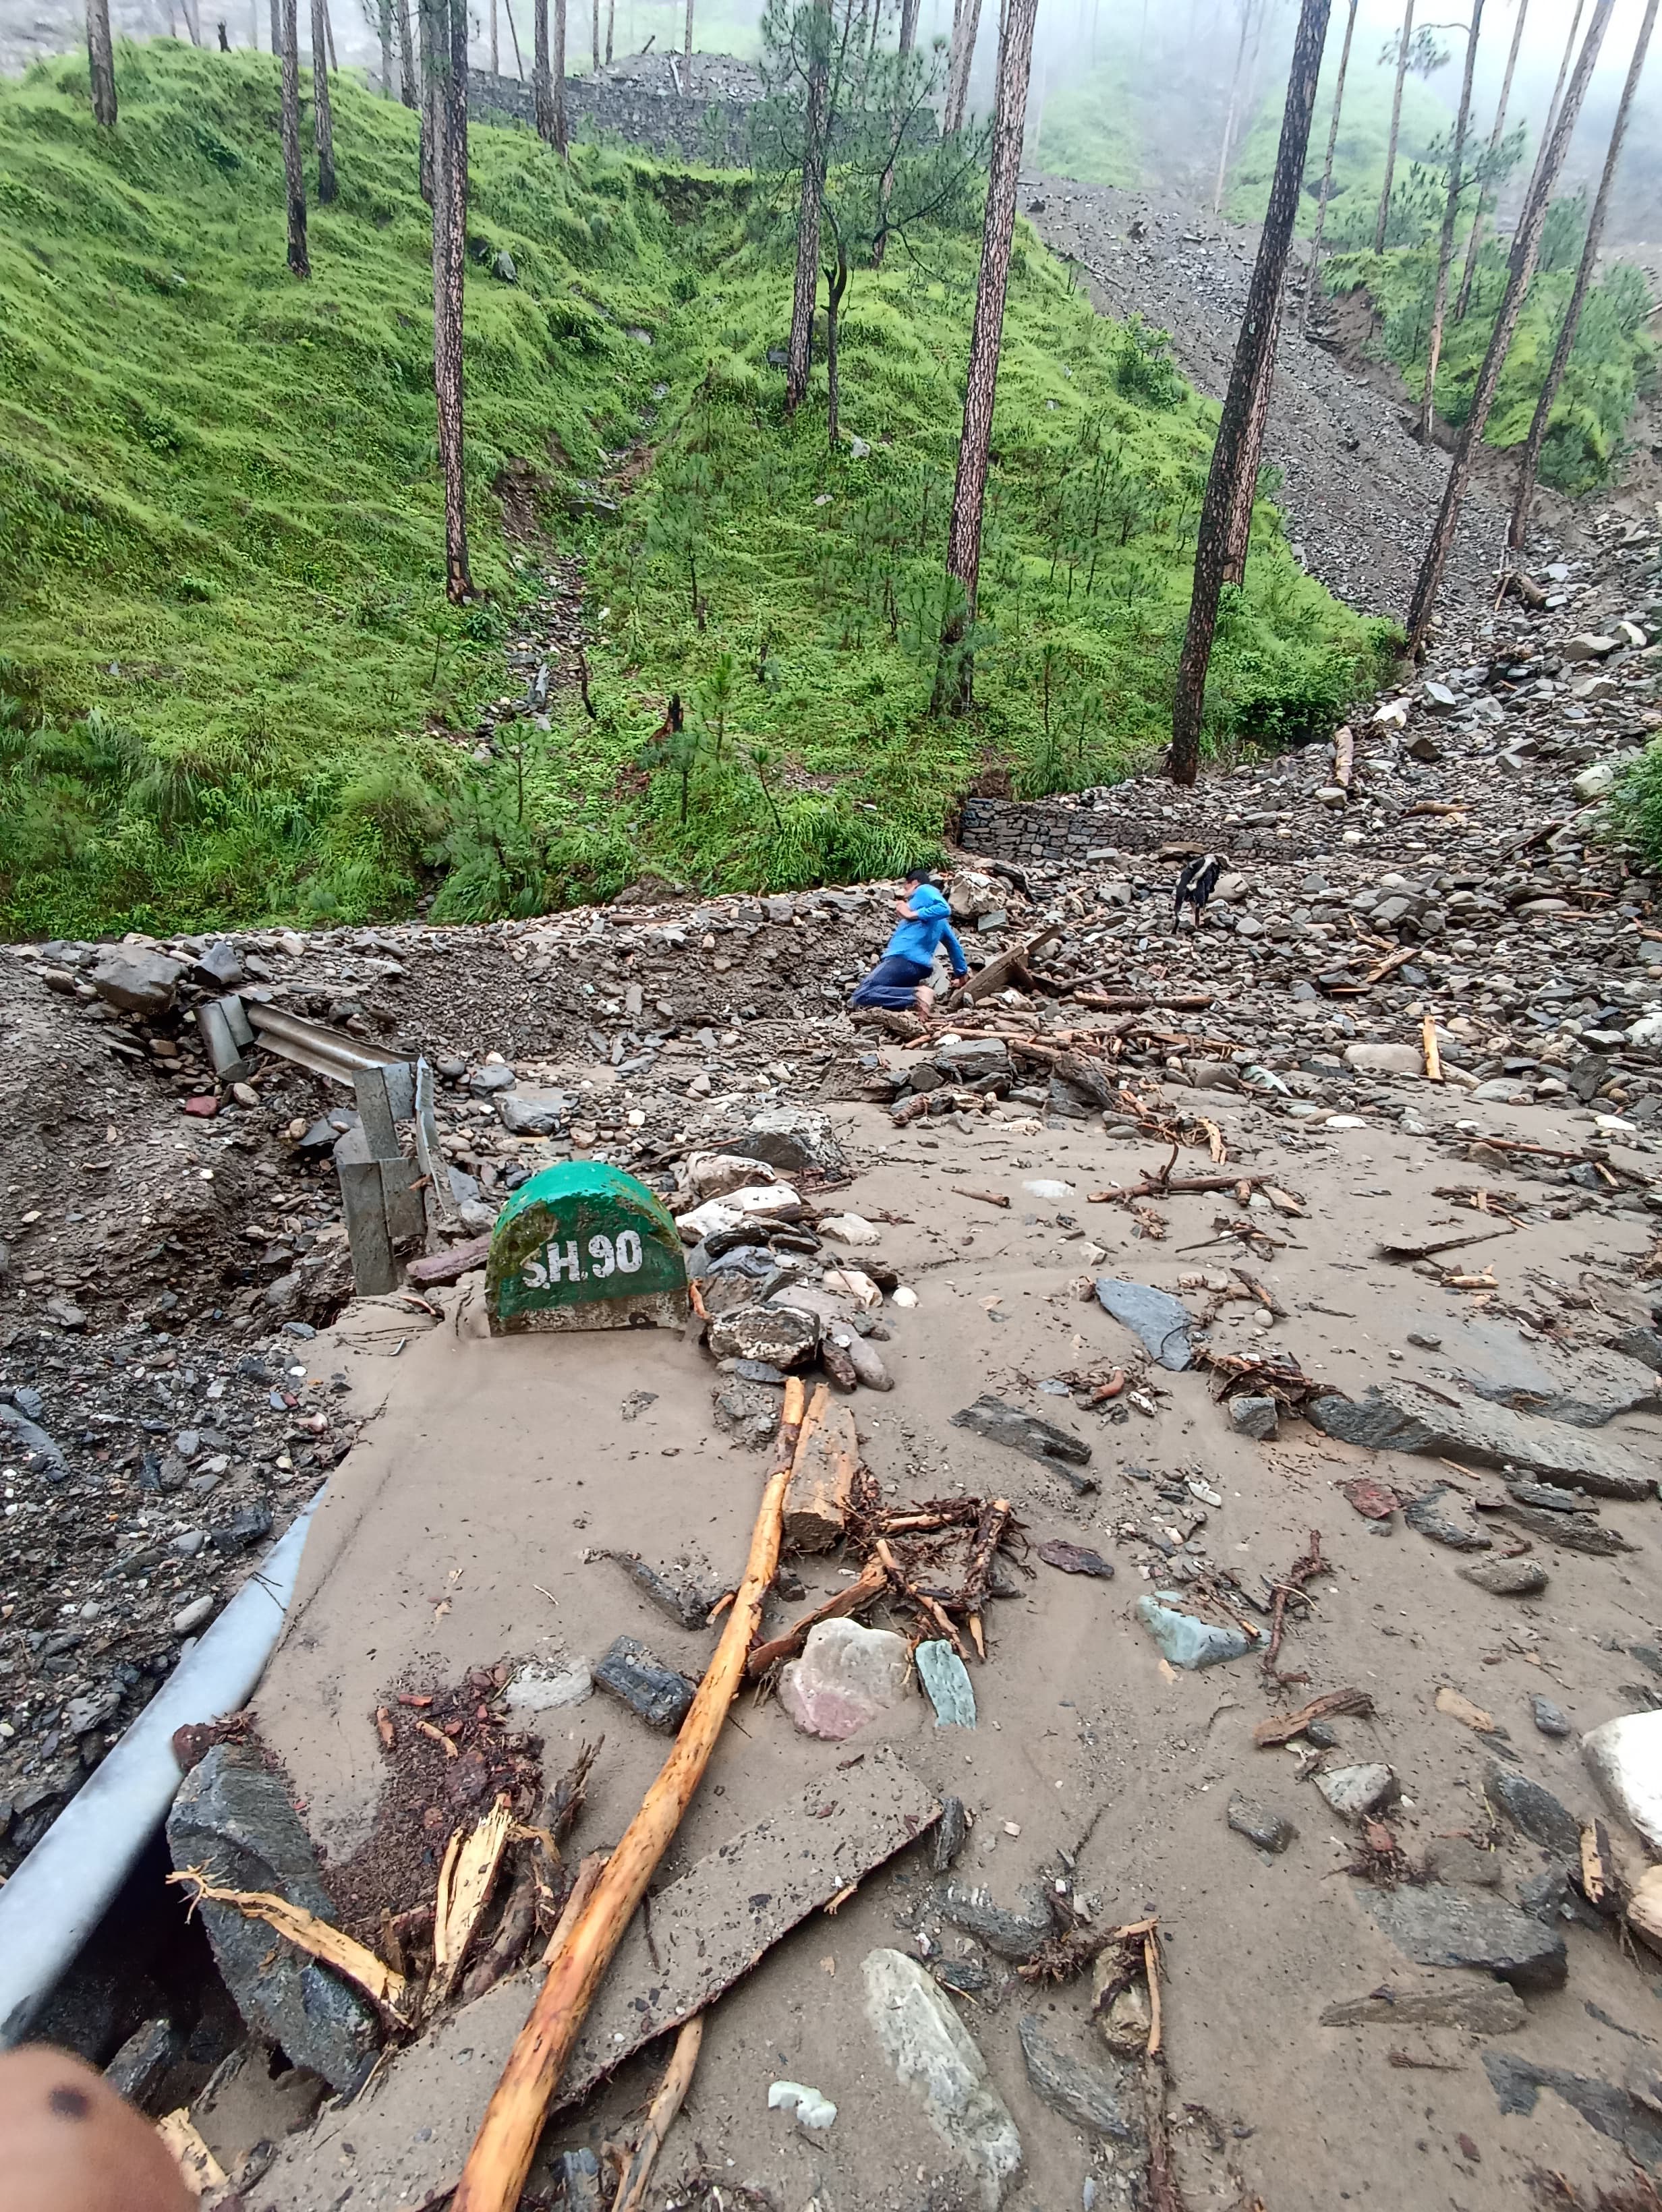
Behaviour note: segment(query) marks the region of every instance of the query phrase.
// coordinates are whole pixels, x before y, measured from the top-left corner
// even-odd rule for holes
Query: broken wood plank
[[[738,1835],[704,1831],[704,1856],[652,1899],[650,1939],[637,1911],[580,2035],[554,2100],[557,2112],[579,2103],[636,2051],[706,2009],[807,1917],[928,1831],[940,1814],[934,1796],[888,1747],[880,1746],[784,1799]],[[478,2128],[491,2087],[522,2024],[536,1977],[534,1970],[515,1973],[473,2004],[439,2020],[422,2038],[391,2057],[353,2103],[329,2108],[307,2135],[287,2139],[259,2200],[291,2212],[330,2212],[350,2185],[353,2212],[391,2212],[423,2203],[454,2179]],[[422,2114],[421,2141],[410,2125],[412,2111]]]
[[[439,1253],[412,1261],[405,1267],[406,1280],[417,1288],[448,1285],[460,1280],[463,1275],[486,1264],[491,1239],[488,1233]]]
[[[1445,1080],[1434,1018],[1428,1015],[1422,1020],[1422,1047],[1427,1080],[1440,1084]]]
[[[967,977],[952,994],[952,1003],[974,1002],[1001,991],[1027,975],[1027,963],[1032,955],[1063,933],[1060,922],[1044,927]]]
[[[800,1617],[792,1626],[768,1642],[753,1647],[746,1670],[750,1680],[758,1680],[773,1666],[801,1651],[809,1630],[820,1620],[850,1616],[886,1592],[889,1581],[880,1562],[874,1559],[867,1563],[859,1577]]]
[[[1251,1737],[1257,1747],[1273,1747],[1285,1744],[1303,1733],[1312,1721],[1340,1715],[1371,1716],[1374,1706],[1371,1694],[1360,1689],[1348,1687],[1324,1693],[1293,1713],[1270,1717],[1255,1726]]]
[[[839,1541],[843,1532],[853,1482],[859,1466],[859,1445],[853,1413],[844,1400],[833,1400],[826,1384],[817,1386],[803,1423],[785,1496],[782,1529],[785,1545],[801,1552],[823,1552]]]
[[[1334,733],[1332,746],[1332,779],[1334,783],[1348,796],[1352,788],[1355,744],[1353,731],[1348,725],[1342,725]]]

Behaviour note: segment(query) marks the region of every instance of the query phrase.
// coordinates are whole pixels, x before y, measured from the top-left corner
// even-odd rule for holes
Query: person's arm
[[[969,973],[967,959],[949,921],[942,924],[941,939],[947,950],[954,976],[961,981]]]

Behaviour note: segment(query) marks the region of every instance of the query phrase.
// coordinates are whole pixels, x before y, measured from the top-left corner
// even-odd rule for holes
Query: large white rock
[[[1662,1711],[1648,1711],[1617,1717],[1583,1735],[1581,1747],[1585,1760],[1612,1806],[1628,1820],[1655,1856],[1662,1856]]]
[[[863,1960],[867,2014],[880,2046],[903,2085],[919,2100],[933,2128],[972,2173],[984,2212],[995,2212],[1022,2165],[1022,2148],[1015,2124],[988,2073],[985,2061],[946,1996],[913,1960],[892,1949],[879,1948]]]
[[[788,1184],[779,1182],[732,1190],[721,1197],[709,1199],[677,1218],[677,1226],[684,1243],[695,1246],[718,1231],[740,1225],[745,1220],[756,1218],[792,1221],[800,1218],[802,1208],[799,1194]]]

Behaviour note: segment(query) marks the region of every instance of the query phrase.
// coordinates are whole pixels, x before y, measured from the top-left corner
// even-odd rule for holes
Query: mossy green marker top
[[[496,1219],[487,1267],[487,1303],[493,1333],[616,1328],[658,1322],[679,1325],[690,1311],[685,1266],[678,1230],[666,1206],[643,1183],[616,1169],[596,1162],[574,1162],[546,1169],[520,1186]]]

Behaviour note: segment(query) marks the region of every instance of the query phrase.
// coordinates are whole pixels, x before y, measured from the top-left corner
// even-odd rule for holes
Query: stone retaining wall
[[[641,76],[621,76],[616,64],[612,72],[567,78],[564,89],[568,132],[572,138],[587,142],[614,137],[648,151],[718,167],[741,166],[746,159],[749,99],[701,92],[696,83],[687,94],[657,86]],[[529,82],[475,70],[469,75],[469,116],[479,123],[536,128],[533,90]]]

